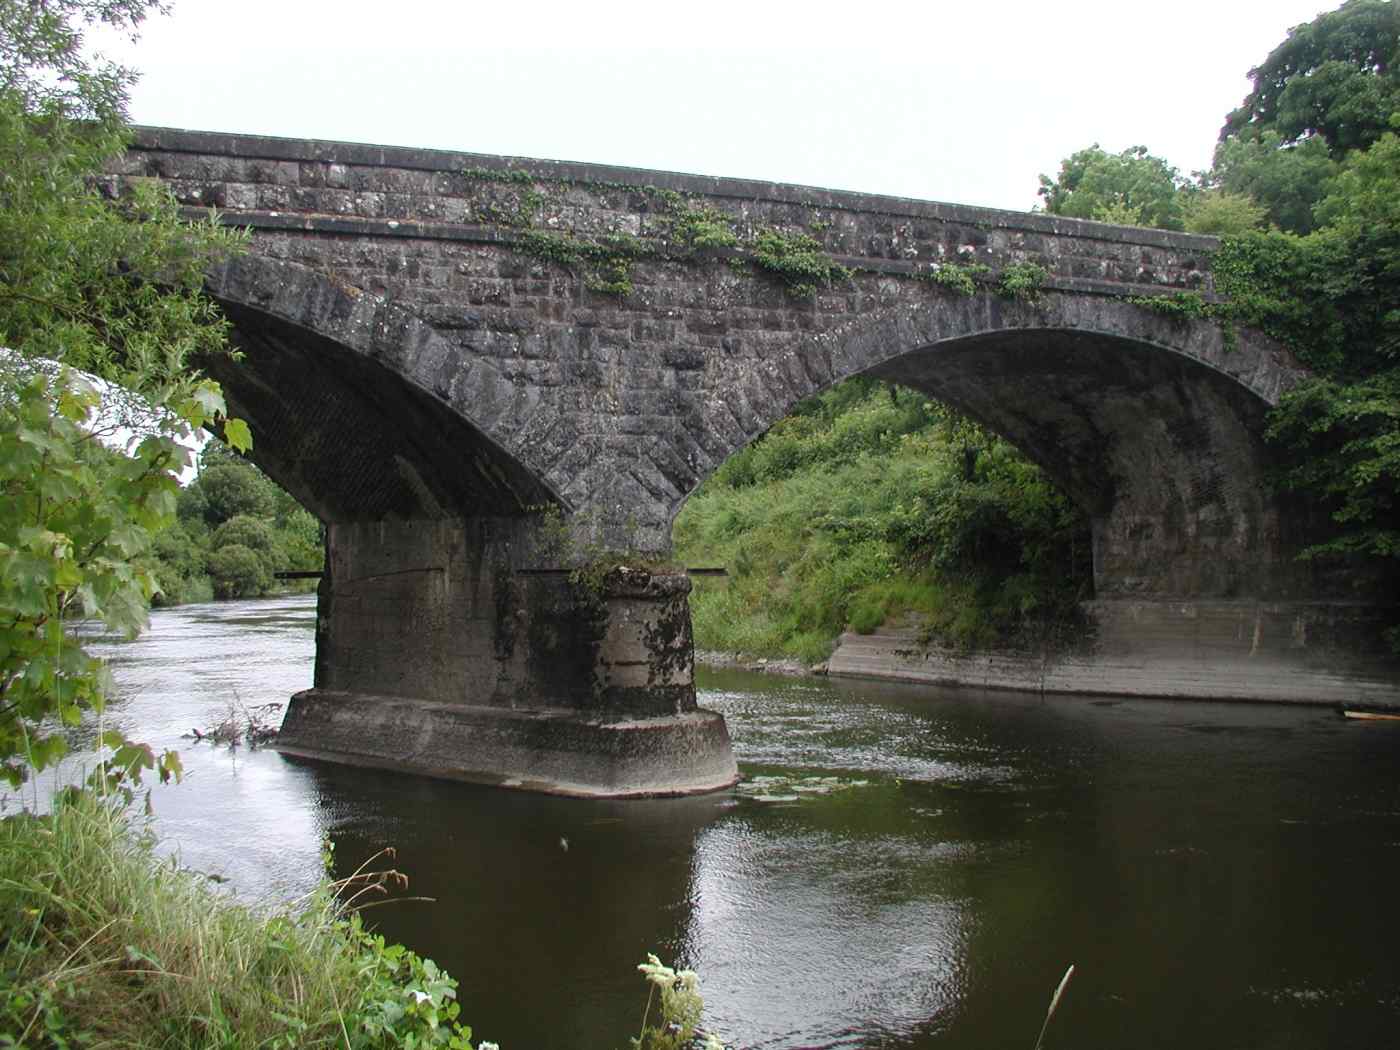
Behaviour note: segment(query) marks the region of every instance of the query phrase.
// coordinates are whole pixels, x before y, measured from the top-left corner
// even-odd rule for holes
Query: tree
[[[107,686],[101,667],[63,627],[79,616],[97,616],[111,628],[131,633],[142,627],[155,583],[142,561],[156,534],[174,518],[178,472],[189,459],[179,440],[198,427],[222,421],[227,438],[246,447],[246,426],[225,418],[221,390],[190,367],[194,356],[224,352],[227,325],[202,290],[207,261],[235,248],[237,242],[211,224],[193,228],[181,222],[174,201],[157,187],[143,184],[117,202],[101,195],[103,163],[125,146],[123,108],[130,71],[83,57],[82,29],[100,21],[134,33],[155,0],[0,0],[0,345],[12,351],[0,372],[0,622],[0,776],[14,783],[62,755],[64,739],[54,726],[75,724],[84,706],[101,707]],[[140,393],[159,409],[126,454],[94,455],[90,420],[101,404],[100,388],[74,370]],[[150,767],[155,761],[149,751],[109,735],[118,764]]]
[[[241,513],[222,524],[213,533],[210,540],[211,551],[207,564],[216,597],[256,597],[271,592],[281,555],[272,525],[267,520]],[[244,551],[253,556],[257,564],[255,572]],[[236,548],[236,556],[225,553]]]
[[[235,598],[254,597],[266,594],[272,585],[272,578],[265,562],[259,553],[241,544],[234,543],[217,549],[210,555],[207,563],[209,573],[213,583],[215,598]]]
[[[1249,197],[1265,209],[1269,220],[1280,229],[1301,234],[1311,233],[1315,226],[1313,211],[1322,198],[1327,180],[1335,174],[1338,167],[1321,138],[1308,138],[1288,144],[1276,130],[1265,130],[1246,137],[1232,136],[1217,144],[1211,170],[1201,178],[1205,188]]]
[[[192,487],[197,487],[203,497],[205,519],[212,527],[242,515],[267,516],[273,512],[275,502],[271,484],[252,464],[245,461],[222,461],[204,469]]]
[[[178,520],[155,535],[146,565],[155,582],[156,590],[152,597],[152,606],[168,606],[212,598],[212,588],[206,573],[206,554],[200,543],[183,527],[183,523]]]
[[[1161,158],[1151,155],[1145,146],[1133,147],[1111,155],[1095,144],[1063,160],[1057,179],[1041,174],[1039,195],[1045,198],[1046,211],[1064,216],[1175,230],[1183,229],[1183,204],[1179,190],[1185,184],[1178,171]]]
[[[1286,146],[1317,135],[1335,158],[1349,151],[1367,148],[1387,130],[1391,114],[1400,111],[1400,17],[1392,0],[1349,0],[1338,9],[1290,30],[1287,39],[1272,51],[1262,64],[1249,72],[1254,87],[1241,106],[1228,115],[1220,135],[1222,142],[1230,138],[1250,139],[1272,130]]]
[[[1219,236],[1238,235],[1266,227],[1269,216],[1265,208],[1248,195],[1221,190],[1203,190],[1190,195],[1185,206],[1185,228],[1187,232]]]

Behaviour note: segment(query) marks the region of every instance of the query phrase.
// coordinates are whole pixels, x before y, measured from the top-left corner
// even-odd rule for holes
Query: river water
[[[1374,1048],[1400,1041],[1400,723],[1352,724],[1327,709],[1057,698],[712,672],[700,675],[702,703],[725,713],[746,785],[738,792],[681,800],[588,803],[294,760],[270,751],[213,747],[180,736],[219,723],[232,707],[278,702],[311,683],[314,597],[160,610],[137,642],[100,641],[125,696],[104,717],[142,740],[183,750],[185,783],[151,791],[157,832],[184,866],[218,876],[242,900],[277,905],[314,885],[322,836],[334,842],[337,874],[392,844],[421,901],[388,902],[368,912],[385,934],[435,959],[459,979],[464,1019],[506,1050],[613,1050],[636,1031],[646,991],[634,968],[649,950],[700,971],[708,1025],[739,1047],[978,1048],[1033,1045],[1051,992],[1069,962],[1077,967],[1046,1047]]]

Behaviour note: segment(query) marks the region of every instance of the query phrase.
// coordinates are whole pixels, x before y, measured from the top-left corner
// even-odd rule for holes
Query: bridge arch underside
[[[1090,516],[1093,531],[1095,588],[1099,598],[1120,596],[1260,599],[1286,596],[1299,586],[1294,515],[1284,514],[1265,483],[1271,457],[1262,439],[1268,403],[1238,380],[1180,352],[1128,338],[1077,330],[1016,328],[953,339],[889,358],[866,373],[911,387],[952,406],[1010,440],[1047,471]]]
[[[233,341],[240,359],[217,358],[205,363],[206,370],[223,385],[231,415],[247,420],[254,434],[253,460],[324,522],[415,520],[486,516],[517,516],[558,500],[549,488],[460,414],[372,356],[267,311],[234,301],[219,301],[233,328]]]
[[[304,296],[283,296],[266,286],[271,267],[253,271],[268,296],[227,294],[235,281],[215,279],[213,292],[230,321],[238,357],[208,360],[204,368],[223,385],[230,413],[247,420],[254,434],[252,459],[326,524],[326,563],[319,589],[314,687],[291,698],[277,744],[291,754],[572,795],[646,795],[709,791],[732,784],[738,775],[722,717],[696,708],[685,578],[625,580],[582,602],[566,574],[531,571],[549,556],[557,525],[537,513],[542,506],[565,506],[556,491],[417,379],[408,360],[430,356],[437,335],[408,316],[317,279]],[[312,305],[304,318],[277,308],[283,299]]]

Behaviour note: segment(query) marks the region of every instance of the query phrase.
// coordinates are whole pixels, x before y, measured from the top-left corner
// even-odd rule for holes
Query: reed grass
[[[1040,1050],[1051,1020],[1058,1009],[1076,966],[1070,964],[1052,996],[1047,1012],[1033,1050]]]
[[[396,872],[359,872],[340,882],[327,881],[293,907],[270,915],[234,902],[203,878],[156,858],[150,837],[134,828],[116,805],[82,792],[59,799],[49,815],[22,814],[0,821],[0,1047],[187,1048],[444,1047],[469,1048],[469,1031],[456,1025],[455,982],[432,963],[367,931],[347,899],[381,890],[402,877]]]

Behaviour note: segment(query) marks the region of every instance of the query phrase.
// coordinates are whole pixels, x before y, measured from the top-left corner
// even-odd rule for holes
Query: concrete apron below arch
[[[577,797],[611,798],[686,795],[722,790],[738,782],[738,772],[724,719],[717,713],[699,708],[670,716],[608,719],[557,710],[518,711],[313,688],[293,696],[275,747],[284,754],[484,784]]]
[[[1058,650],[1032,651],[1007,648],[967,652],[933,643],[918,622],[888,623],[867,636],[846,631],[827,665],[830,675],[1044,693],[1197,700],[1253,701],[1337,706],[1400,711],[1400,659],[1388,653],[1380,634],[1393,617],[1385,608],[1367,603],[1133,598],[1115,597],[1083,603],[1091,631],[1074,645]]]

